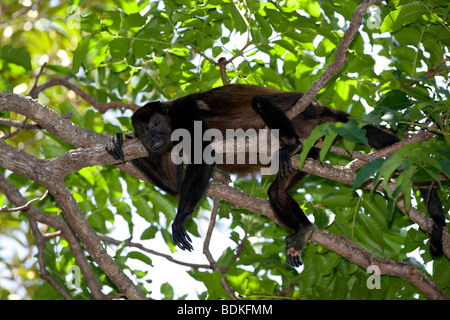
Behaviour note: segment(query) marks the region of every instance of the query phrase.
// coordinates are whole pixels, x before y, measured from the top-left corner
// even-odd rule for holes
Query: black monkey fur
[[[203,196],[212,174],[214,165],[205,162],[188,164],[185,169],[180,165],[173,164],[169,155],[172,149],[171,134],[175,129],[187,129],[193,137],[195,121],[201,121],[203,133],[208,128],[218,129],[225,134],[225,129],[261,129],[267,126],[271,129],[278,129],[280,146],[279,155],[279,172],[268,190],[268,195],[271,206],[279,218],[294,234],[286,238],[286,262],[295,267],[302,265],[301,256],[302,250],[312,234],[313,226],[297,203],[288,195],[288,191],[296,185],[306,174],[290,166],[290,156],[301,149],[299,138],[306,138],[317,125],[326,122],[346,122],[349,117],[347,113],[322,106],[315,102],[311,103],[306,110],[292,120],[288,119],[284,112],[295,104],[303,93],[287,92],[253,85],[233,84],[186,96],[166,102],[150,102],[136,111],[131,118],[135,137],[139,139],[147,149],[149,156],[145,158],[134,159],[133,164],[139,169],[157,186],[171,194],[179,196],[179,205],[177,214],[172,226],[173,240],[180,249],[192,251],[193,247],[184,225]],[[427,203],[428,210],[434,222],[434,227],[431,236],[431,253],[437,256],[442,254],[441,236],[445,221],[441,202],[435,189],[419,189]],[[368,124],[365,128],[369,144],[374,148],[380,149],[399,141],[395,136]],[[117,159],[124,161],[122,149],[122,134],[115,134],[107,144],[106,150]],[[223,171],[230,173],[256,172],[260,165],[222,164],[217,166]],[[318,158],[317,150],[313,149],[308,156]],[[203,149],[212,141],[201,141]]]

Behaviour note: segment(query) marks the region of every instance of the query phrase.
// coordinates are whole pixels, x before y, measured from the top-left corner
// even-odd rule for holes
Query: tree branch
[[[218,66],[220,69],[221,77],[223,85],[226,85],[228,81],[227,82],[226,70],[226,66],[239,56],[242,55],[245,50],[252,44],[253,44],[253,41],[249,39],[242,49],[235,53],[231,58],[227,60],[227,59],[223,57],[219,58],[218,62],[216,62],[212,59],[208,57],[202,52],[196,48],[193,44],[189,44],[189,45],[194,51],[212,64]]]
[[[403,278],[407,280],[425,295],[428,299],[437,300],[450,300],[436,285],[436,284],[414,265],[410,263],[398,261],[394,261],[389,259],[376,257],[357,245],[353,242],[345,237],[332,234],[325,230],[313,233],[311,240],[319,243],[324,247],[342,256],[351,262],[365,269],[373,264],[380,267],[382,274],[394,276]]]
[[[370,6],[374,5],[381,2],[381,0],[366,0],[360,4],[353,13],[348,29],[345,32],[336,50],[334,62],[328,66],[324,73],[318,78],[310,88],[299,100],[295,105],[286,112],[289,119],[292,119],[304,111],[313,101],[318,93],[328,82],[330,80],[341,71],[347,60],[346,55],[348,48],[356,35],[360,26],[364,15]]]
[[[132,282],[124,273],[114,260],[110,257],[101,243],[83,211],[81,209],[64,182],[64,176],[57,172],[52,171],[50,166],[46,166],[46,160],[39,160],[33,156],[9,146],[5,142],[0,140],[0,147],[3,151],[0,155],[0,164],[5,168],[32,180],[46,187],[54,197],[58,205],[61,209],[70,226],[76,233],[91,256],[122,292],[130,299],[146,299],[145,295]]]
[[[78,87],[69,82],[72,77],[71,75],[67,75],[59,78],[54,78],[41,85],[33,87],[29,94],[32,98],[36,99],[38,97],[39,93],[48,88],[57,85],[66,87],[68,89],[73,91],[98,110],[99,112],[104,113],[108,110],[114,108],[123,108],[130,109],[134,111],[137,110],[138,106],[133,104],[126,103],[119,101],[113,101],[106,103],[102,103],[98,101],[91,96],[86,93]]]
[[[197,264],[180,261],[175,259],[171,256],[166,254],[161,253],[145,247],[142,244],[133,242],[129,239],[123,241],[117,240],[111,237],[98,233],[97,234],[99,239],[105,242],[110,243],[116,245],[121,245],[122,243],[127,247],[133,247],[141,250],[147,253],[161,257],[165,258],[169,261],[179,265],[186,266],[194,269],[198,269],[202,268],[207,269],[213,269],[210,265]]]

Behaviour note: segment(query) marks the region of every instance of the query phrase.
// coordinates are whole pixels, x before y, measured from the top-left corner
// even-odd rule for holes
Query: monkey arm
[[[133,164],[136,167],[148,177],[153,184],[172,195],[177,195],[179,190],[179,182],[180,178],[178,172],[180,168],[170,160],[170,155],[166,156],[141,158],[131,160]],[[123,141],[123,133],[117,133],[112,135],[105,146],[105,150],[116,159],[125,163],[124,153],[122,149]],[[131,133],[126,133],[124,138],[129,139],[135,138]]]
[[[192,242],[185,228],[185,223],[187,219],[191,217],[195,208],[203,196],[209,183],[214,168],[213,164],[201,163],[203,164],[191,164],[187,167],[184,179],[181,186],[179,205],[177,214],[172,226],[172,230],[173,240],[177,246],[184,250],[193,251]]]

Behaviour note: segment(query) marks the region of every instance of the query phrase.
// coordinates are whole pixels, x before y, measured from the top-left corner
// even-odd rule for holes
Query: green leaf
[[[380,227],[375,220],[371,217],[364,214],[360,214],[357,216],[358,220],[364,227],[370,236],[370,238],[374,240],[381,248],[385,247],[385,245],[383,237],[383,233]]]
[[[140,239],[143,240],[145,240],[154,239],[156,235],[159,230],[158,227],[154,226],[151,226],[142,232]]]
[[[82,30],[90,33],[94,33],[100,31],[101,29],[101,25],[99,17],[94,13],[91,12],[86,15],[81,17],[80,25]]]
[[[444,259],[438,259],[433,262],[433,279],[436,283],[438,287],[442,289],[447,288],[449,287],[450,283],[450,263],[448,259],[442,258]]]
[[[335,126],[331,127],[332,130],[341,136],[345,139],[356,143],[364,145],[368,145],[368,143],[365,129],[359,128],[357,122],[353,120],[349,120],[349,121],[339,126],[336,124]]]
[[[13,91],[13,86],[10,81],[1,75],[0,76],[0,91]]]
[[[101,63],[105,60],[109,44],[113,39],[110,37],[83,37],[79,43],[74,53],[72,72],[77,73],[80,67],[83,66],[88,69],[95,69],[99,67]]]
[[[138,10],[139,10],[137,1],[121,0],[114,0],[114,1],[117,5],[120,8],[127,14],[132,14],[138,12]]]
[[[396,187],[400,186],[399,187],[403,195],[406,210],[409,211],[409,210],[411,206],[411,190],[413,182],[412,179],[415,172],[415,167],[411,166],[405,171],[401,173],[397,179],[396,183]]]
[[[247,30],[247,25],[241,14],[237,8],[235,2],[230,2],[232,3],[224,4],[223,9],[228,11],[231,14],[234,24],[236,31],[237,31],[242,34],[246,32]]]
[[[267,22],[266,17],[264,17],[259,14],[255,13],[255,17],[258,27],[261,28],[261,31],[263,35],[265,38],[269,38],[272,34],[272,29],[269,23]]]
[[[78,43],[77,47],[74,52],[73,54],[72,73],[74,74],[78,73],[78,72],[80,68],[81,67],[86,55],[89,48],[89,41],[90,41],[89,37],[83,37]]]
[[[164,297],[163,300],[173,300],[174,298],[174,291],[172,287],[169,283],[165,282],[167,283],[162,284],[160,290],[163,295],[164,293]]]
[[[134,226],[134,225],[132,222],[132,215],[130,206],[126,203],[125,202],[121,202],[116,206],[117,214],[118,214],[124,218],[128,225],[130,235],[131,234],[133,234]]]
[[[85,178],[93,187],[95,183],[94,171],[98,171],[94,169],[96,168],[86,167],[78,171],[78,174]]]
[[[94,195],[97,207],[105,207],[107,203],[107,194],[105,190],[97,187],[98,188],[94,188]]]
[[[149,222],[153,222],[155,217],[155,213],[153,209],[150,207],[145,199],[141,197],[137,197],[139,198],[133,198],[132,201],[133,205],[137,208],[137,213],[147,221]]]
[[[50,139],[45,139],[44,142],[43,146],[42,146],[44,154],[47,159],[49,158],[53,158],[63,154],[69,151],[71,148],[58,142],[58,141],[52,138],[48,138]]]
[[[73,105],[68,103],[61,103],[59,106],[61,114],[64,115],[71,114],[70,121],[77,125],[82,126],[84,125],[84,119],[83,117]]]
[[[415,1],[404,5],[397,6],[396,10],[390,12],[385,18],[381,26],[381,32],[388,32],[392,33],[400,29],[404,26],[417,23],[418,22],[432,23],[436,22],[434,15],[430,15],[428,10],[426,6],[419,1]]]
[[[287,7],[292,10],[303,10],[309,14],[314,17],[320,17],[321,14],[320,9],[321,9],[320,5],[317,1],[305,0],[287,0],[286,3]]]
[[[309,152],[313,146],[314,146],[318,139],[325,135],[326,130],[328,130],[328,124],[323,124],[325,125],[320,125],[314,128],[311,133],[306,139],[303,143],[303,148],[301,154],[300,153],[299,169],[301,169],[306,159]]]
[[[117,38],[110,42],[110,53],[112,58],[116,60],[121,60],[125,58],[131,48],[131,39],[127,38]]]
[[[136,259],[141,261],[150,266],[153,266],[152,261],[148,256],[140,252],[134,251],[127,253],[127,258]]]
[[[359,169],[356,177],[352,185],[353,189],[357,189],[359,187],[365,182],[373,177],[380,169],[383,165],[385,160],[380,158],[379,158],[363,166]]]
[[[145,23],[146,22],[146,18],[141,16],[139,13],[132,13],[134,14],[130,14],[125,17],[123,23],[125,29],[128,30],[132,28],[138,28],[142,27]]]
[[[152,47],[149,41],[142,40],[138,39],[135,39],[132,43],[132,49],[133,53],[136,58],[143,58],[152,53]]]
[[[322,143],[321,149],[319,153],[320,157],[320,161],[323,163],[327,154],[338,134],[337,133],[337,132],[329,130],[329,134],[326,135],[324,140]]]
[[[10,45],[4,45],[0,50],[0,59],[2,59],[6,61],[24,67],[27,71],[31,70],[31,59],[29,54],[28,51],[22,48],[15,48]]]
[[[91,213],[88,217],[89,224],[93,227],[92,228],[98,232],[102,233],[106,233],[106,227],[105,220],[100,212],[94,212],[96,213]]]
[[[70,69],[69,68],[57,65],[53,65],[49,64],[44,67],[47,69],[52,70],[58,73],[59,73],[63,74],[68,75],[72,73]]]
[[[33,295],[33,299],[36,300],[63,300],[63,298],[56,289],[47,282],[43,282],[41,285],[36,288],[36,290]]]
[[[167,218],[170,221],[174,219],[176,214],[176,209],[177,205],[173,202],[170,201],[174,199],[172,197],[171,199],[168,195],[162,195],[160,192],[154,191],[150,193],[150,200],[154,208],[154,210],[162,212]]]
[[[116,34],[120,32],[122,24],[122,20],[121,15],[119,11],[106,11],[105,10],[104,15],[102,22],[104,26],[105,25],[111,33]]]
[[[253,276],[252,275],[252,274],[245,270],[236,268],[231,268],[227,274],[227,280],[234,290],[243,295],[246,291],[248,287],[249,277]]]
[[[335,214],[330,210],[319,210],[315,212],[314,213],[314,223],[320,231],[321,230],[325,229],[332,224],[335,218]],[[341,200],[340,196],[335,198],[336,199]],[[346,205],[347,207],[351,204],[347,203]]]
[[[221,283],[222,274],[216,271],[211,274],[205,277],[204,282],[205,286],[207,287],[209,296],[208,295],[208,300],[228,299],[228,296],[222,286]]]

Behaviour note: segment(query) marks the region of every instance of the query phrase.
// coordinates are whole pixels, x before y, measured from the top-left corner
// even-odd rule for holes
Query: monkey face
[[[167,153],[171,148],[171,124],[167,114],[162,113],[154,110],[160,102],[154,102],[148,104],[139,110],[133,115],[132,122],[135,131],[135,135],[143,144],[151,155],[157,155]]]

